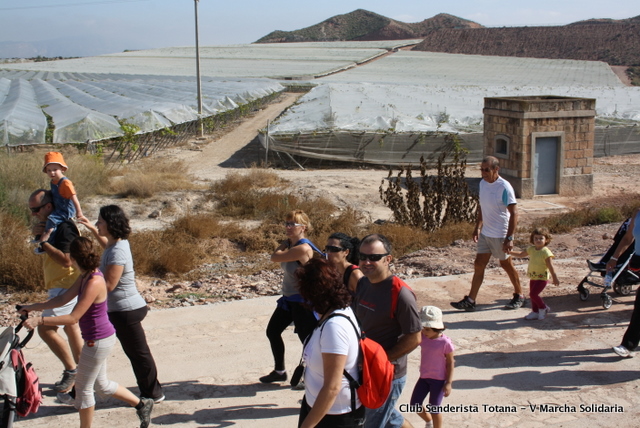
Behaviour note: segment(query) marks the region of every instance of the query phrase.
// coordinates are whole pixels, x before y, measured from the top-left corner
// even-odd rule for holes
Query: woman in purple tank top
[[[107,315],[107,288],[102,272],[98,269],[100,257],[95,251],[91,241],[83,237],[77,237],[70,246],[70,258],[82,274],[64,294],[45,302],[22,306],[20,312],[25,313],[58,307],[67,303],[77,296],[79,300],[70,315],[51,317],[36,316],[25,321],[24,325],[31,330],[40,325],[67,325],[79,323],[84,343],[78,365],[75,386],[75,407],[80,411],[80,428],[89,428],[92,422],[95,405],[94,389],[102,395],[111,396],[123,401],[136,408],[137,414],[141,422],[140,427],[145,428],[149,426],[151,413],[154,403],[153,399],[144,398],[140,399],[127,389],[108,379],[106,372],[106,361],[115,343],[115,330]]]

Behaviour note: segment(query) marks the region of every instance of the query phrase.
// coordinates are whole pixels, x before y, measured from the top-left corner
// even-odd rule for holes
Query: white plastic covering
[[[0,105],[0,145],[9,145],[32,144],[44,143],[47,124],[46,118],[36,100],[35,92],[27,80],[17,79],[10,82],[5,96]]]
[[[0,71],[0,96],[0,145],[40,144],[44,143],[47,121],[43,111],[52,118],[54,126],[53,143],[81,142],[113,138],[124,134],[118,121],[125,121],[138,126],[141,134],[198,119],[196,87],[195,79],[190,77],[166,76],[112,75],[23,71]],[[278,82],[267,79],[234,79],[202,78],[203,116],[210,116],[283,90],[283,86]]]
[[[318,86],[302,97],[297,105],[270,126],[271,135],[333,130],[348,132],[358,131],[379,132],[433,132],[440,131],[460,133],[469,132],[482,132],[484,97],[542,95],[596,98],[596,111],[598,119],[620,119],[640,122],[640,87],[548,87],[462,86],[447,87],[416,85],[396,85],[361,83],[332,83]]]

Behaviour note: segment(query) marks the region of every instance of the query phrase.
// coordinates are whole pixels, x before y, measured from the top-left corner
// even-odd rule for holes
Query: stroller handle
[[[28,333],[26,337],[19,343],[18,348],[19,349],[24,348],[31,339],[35,333],[35,329],[31,329]],[[17,334],[22,328],[24,323],[28,318],[27,314],[24,314],[20,315],[21,322],[15,327],[14,332],[17,336]],[[16,305],[16,310],[19,311],[22,309],[22,305]]]

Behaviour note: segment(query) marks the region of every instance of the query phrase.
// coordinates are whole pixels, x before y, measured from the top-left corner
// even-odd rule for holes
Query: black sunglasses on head
[[[329,253],[327,252],[334,253],[343,251],[347,250],[345,249],[344,248],[336,246],[331,246],[327,245],[324,249],[325,253]]]
[[[373,262],[377,262],[379,261],[384,257],[388,256],[389,254],[390,253],[378,254],[367,254],[359,253],[359,260],[364,261],[368,260]]]

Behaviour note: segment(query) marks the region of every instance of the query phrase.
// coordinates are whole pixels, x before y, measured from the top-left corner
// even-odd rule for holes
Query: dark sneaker
[[[461,301],[457,302],[450,302],[451,306],[455,309],[469,311],[467,312],[475,311],[476,306],[475,302],[473,303],[469,300],[468,296],[464,296],[464,297]]]
[[[521,296],[517,294],[514,294],[514,296],[510,302],[506,305],[505,304],[504,309],[510,309],[508,310],[517,309],[524,306],[525,301],[524,297]]]
[[[269,374],[260,378],[259,377],[260,382],[265,383],[269,383],[286,381],[287,380],[287,376],[286,372],[282,374],[278,374],[275,370]]]
[[[136,413],[140,420],[140,428],[146,428],[150,425],[151,419],[151,415],[154,404],[154,400],[150,398],[140,398],[141,402],[143,403],[143,407],[139,409],[136,409]]]
[[[63,371],[62,380],[55,382],[53,389],[57,392],[67,392],[75,385],[76,372],[75,370],[72,372],[65,370]]]

